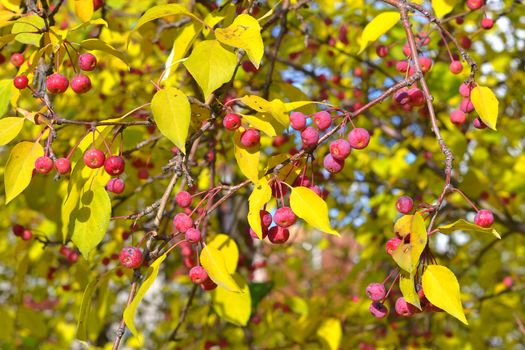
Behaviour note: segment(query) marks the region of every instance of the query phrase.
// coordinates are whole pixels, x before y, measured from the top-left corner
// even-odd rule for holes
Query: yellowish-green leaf
[[[94,292],[99,288],[101,284],[107,282],[114,272],[114,270],[109,270],[102,274],[97,276],[96,278],[88,283],[83,293],[81,305],[78,317],[76,336],[77,339],[87,341],[88,339],[88,318],[90,311]]]
[[[297,187],[293,187],[291,191],[290,200],[290,204],[291,208],[296,215],[306,221],[307,223],[321,231],[339,236],[341,235],[331,227],[328,215],[328,207],[325,201],[309,188],[302,186]]]
[[[310,104],[314,104],[321,103],[314,101],[295,101],[293,102],[289,102],[284,104],[285,106],[285,111],[288,112],[295,110]]]
[[[251,314],[251,297],[248,285],[240,274],[235,273],[232,277],[239,286],[242,292],[240,293],[230,291],[224,288],[219,285],[211,294],[213,310],[223,319],[238,326],[246,326]]]
[[[163,82],[166,82],[167,86],[172,86],[171,81],[172,80],[168,80],[172,72],[176,71],[176,70],[181,59],[185,57],[188,50],[202,29],[202,24],[191,22],[176,31],[173,46],[169,56],[165,64],[165,73],[162,79]]]
[[[220,251],[224,258],[226,269],[228,273],[232,274],[236,271],[239,255],[239,251],[237,245],[233,239],[229,236],[224,234],[217,234],[206,244]]]
[[[88,22],[92,18],[94,11],[93,1],[91,0],[74,0],[75,9],[75,13],[78,18],[83,22]]]
[[[390,11],[392,12],[384,12],[375,17],[373,20],[368,23],[364,29],[360,38],[360,49],[358,53],[363,52],[370,43],[374,42],[378,39],[388,31],[400,20],[400,16],[399,12]]]
[[[244,50],[255,67],[258,68],[264,53],[264,46],[260,31],[262,31],[258,21],[253,17],[247,14],[242,14],[237,16],[231,25],[226,28],[219,28],[215,30],[216,38],[221,42],[227,45],[239,48]]]
[[[471,99],[475,109],[479,116],[482,121],[491,129],[496,130],[496,126],[498,118],[499,100],[498,102],[497,98],[490,88],[478,85],[472,89],[471,94]]]
[[[402,238],[405,238],[411,232],[411,228],[413,219],[413,215],[405,215],[398,219],[394,225],[394,233]]]
[[[236,55],[232,52],[226,49],[216,40],[206,40],[195,45],[191,54],[183,64],[188,70],[204,93],[205,100],[217,89],[227,82],[231,80],[237,63]]]
[[[286,110],[286,106],[281,100],[275,99],[271,101],[268,101],[261,97],[254,95],[246,95],[239,100],[256,111],[262,113],[269,113],[281,124],[285,127],[289,127],[289,116]]]
[[[495,228],[490,227],[488,228],[484,228],[477,225],[464,220],[465,219],[460,219],[452,223],[447,225],[441,226],[436,229],[443,234],[449,234],[455,231],[461,230],[462,231],[478,232],[480,233],[491,234],[500,240],[502,238]]]
[[[261,224],[260,211],[265,204],[271,199],[271,189],[265,176],[256,183],[252,192],[249,198],[249,203],[248,222],[250,226],[260,239],[262,239],[262,229]]]
[[[238,129],[234,135],[234,154],[238,165],[242,173],[255,184],[259,179],[259,173],[258,168],[260,156],[260,152],[259,147],[255,147],[247,148],[241,144],[240,139],[242,134]]]
[[[398,229],[405,234],[409,229],[410,237],[410,242],[401,244],[392,252],[392,256],[395,262],[404,270],[409,273],[412,279],[417,271],[417,268],[421,254],[425,248],[428,240],[426,229],[423,217],[418,212],[414,215],[406,215],[406,219],[401,218],[401,219],[397,221],[402,223]]]
[[[93,19],[83,23],[81,23],[75,26],[70,29],[71,31],[75,31],[85,27],[89,25],[102,25],[107,28],[108,27],[108,23],[102,18],[96,18],[98,19]]]
[[[139,333],[136,328],[134,319],[138,306],[153,283],[158,275],[160,266],[166,257],[166,253],[154,261],[149,267],[144,280],[131,303],[128,305],[124,311],[123,316],[126,325],[129,329],[133,335],[137,336]]]
[[[415,289],[414,279],[402,273],[401,272],[399,283],[400,290],[405,300],[409,303],[415,306],[421,310],[420,300],[418,295]]]
[[[3,79],[1,80],[0,81],[0,117],[5,115],[7,113],[9,105],[10,100],[13,95],[14,88],[13,85],[12,79]]]
[[[199,18],[190,12],[185,8],[181,5],[177,4],[166,4],[153,7],[147,10],[144,14],[138,21],[136,25],[132,30],[135,31],[141,28],[145,24],[156,19],[168,16],[179,15],[184,15],[196,20],[202,22]]]
[[[36,46],[40,46],[40,40],[43,34],[38,32],[45,27],[45,22],[40,16],[36,15],[29,15],[18,19],[13,26],[11,30],[11,34],[16,34],[16,41],[22,43]]]
[[[325,348],[331,350],[336,350],[340,347],[342,336],[342,328],[341,323],[338,319],[334,318],[330,318],[323,320],[317,331],[317,335],[322,341]]]
[[[73,219],[73,233],[71,238],[73,242],[79,249],[82,255],[87,259],[89,254],[102,240],[109,225],[111,213],[111,201],[107,192],[104,186],[96,181],[91,182],[89,181],[84,188],[84,192],[81,193],[79,204],[76,210],[71,214]]]
[[[203,266],[211,280],[215,282],[217,285],[222,287],[229,291],[234,292],[242,292],[240,287],[228,271],[223,253],[214,247],[206,245],[203,249],[200,255],[200,261],[202,266]]]
[[[425,270],[422,277],[422,283],[426,298],[433,304],[456,318],[465,324],[468,325],[460,299],[460,289],[459,284],[453,272],[448,269],[447,267],[438,265],[428,265]]]
[[[5,145],[12,141],[19,133],[23,127],[23,123],[25,118],[13,117],[7,117],[0,120],[0,146]]]
[[[456,0],[432,0],[432,4],[436,17],[440,18],[451,12],[457,2]]]
[[[185,144],[187,139],[190,124],[191,114],[191,106],[185,94],[181,91],[173,87],[167,87],[156,92],[151,103],[151,107],[155,121],[161,133],[171,141],[185,154],[186,150]]]
[[[13,199],[25,190],[25,189],[30,183],[36,159],[43,155],[44,153],[42,146],[37,142],[36,143],[23,141],[15,145],[11,151],[5,168],[4,179],[6,198],[6,205]]]
[[[275,137],[277,134],[274,125],[272,125],[273,118],[269,114],[265,113],[257,113],[257,115],[242,115],[242,118],[247,121],[250,126],[263,132],[270,137]]]
[[[112,46],[101,40],[93,38],[94,39],[86,39],[80,43],[81,47],[89,51],[101,51],[109,54],[117,58],[127,65],[128,65],[128,61],[126,55],[122,52],[116,49]]]

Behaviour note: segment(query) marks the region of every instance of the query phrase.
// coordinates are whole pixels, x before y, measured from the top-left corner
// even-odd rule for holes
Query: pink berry
[[[278,226],[275,226],[271,228],[270,229],[268,233],[268,237],[271,243],[276,244],[282,244],[289,240],[289,229]]]
[[[76,75],[71,81],[71,87],[74,92],[78,94],[82,94],[87,92],[91,89],[92,85],[91,86],[91,81],[88,76],[81,74]]]
[[[344,161],[350,154],[352,149],[350,143],[344,139],[338,139],[330,143],[329,149],[330,147],[330,153],[335,160]]]
[[[466,115],[463,111],[459,110],[453,110],[450,115],[450,119],[452,123],[459,126],[463,125],[466,120]]]
[[[300,131],[304,130],[306,126],[307,118],[303,113],[299,112],[292,112],[290,115],[290,126],[294,129]]]
[[[22,236],[20,236],[22,240],[27,241],[31,239],[32,237],[32,232],[28,229],[24,229],[24,230],[21,235]]]
[[[467,0],[466,4],[469,9],[472,10],[476,10],[480,8],[484,5],[484,0]]]
[[[198,229],[191,227],[185,233],[185,239],[190,242],[194,243],[198,243],[201,239],[201,233]]]
[[[49,92],[55,94],[60,94],[66,91],[69,85],[69,82],[67,78],[61,74],[57,73],[56,73],[49,75],[46,79],[46,87]]]
[[[59,174],[63,175],[69,173],[71,170],[71,163],[69,159],[67,158],[59,158],[55,160],[55,167],[57,170]]]
[[[403,45],[402,50],[404,55],[408,57],[408,56],[412,56],[411,55],[410,47],[408,43],[407,43]]]
[[[193,221],[191,217],[184,213],[179,213],[174,217],[173,222],[173,226],[176,231],[184,233],[188,230],[193,227]]]
[[[421,67],[422,72],[425,73],[429,71],[431,69],[433,62],[429,57],[427,57],[423,56],[419,58],[419,62]]]
[[[277,225],[281,227],[286,228],[292,225],[296,222],[297,218],[290,207],[282,207],[277,209],[274,215],[274,220]]]
[[[411,105],[414,106],[419,107],[424,105],[426,101],[424,96],[423,91],[416,87],[415,88],[409,89],[407,92]]]
[[[511,288],[513,284],[513,280],[512,277],[508,276],[506,276],[505,278],[504,276],[503,282],[504,286],[508,288]]]
[[[271,215],[268,211],[264,210],[261,210],[260,212],[261,224],[262,226],[267,228],[271,225],[272,221],[273,220]]]
[[[470,97],[471,89],[471,88],[470,84],[464,83],[462,83],[459,88],[459,92],[461,96],[466,98]]]
[[[369,143],[370,139],[370,135],[368,131],[366,129],[360,128],[355,128],[349,133],[348,138],[349,141],[352,148],[357,149],[363,149],[367,147]]]
[[[93,54],[89,53],[84,53],[79,56],[79,61],[78,61],[80,69],[84,71],[90,71],[94,70],[97,64],[97,60],[95,56]]]
[[[315,124],[319,130],[323,131],[327,129],[331,126],[332,122],[332,121],[331,117],[329,113],[325,111],[322,111],[315,113],[313,117],[313,120]]]
[[[44,156],[40,156],[42,157],[37,158],[35,162],[35,168],[38,173],[43,174],[48,174],[51,170],[53,167],[53,161],[50,157]]]
[[[406,302],[406,300],[402,297],[400,297],[396,300],[395,305],[395,310],[397,314],[405,317],[409,317],[413,315],[417,311],[416,307]]]
[[[379,45],[376,49],[376,52],[379,57],[385,57],[387,56],[389,52],[389,48],[387,46],[383,45]]]
[[[469,113],[473,111],[474,110],[474,106],[471,100],[467,98],[465,99],[463,99],[460,104],[460,110],[464,112],[465,113]]]
[[[205,269],[201,266],[194,266],[189,272],[189,276],[193,283],[198,284],[204,283],[208,277],[208,275]]]
[[[492,226],[494,222],[494,217],[491,211],[483,209],[478,211],[476,215],[474,220],[475,224],[481,227],[487,228]]]
[[[481,26],[486,30],[493,28],[494,24],[494,20],[490,18],[483,18],[481,21]]]
[[[259,238],[256,233],[252,228],[249,228],[249,233],[251,237],[255,239],[259,239]],[[263,227],[262,232],[262,238],[260,239],[265,239],[268,233],[268,228],[264,229]]]
[[[397,61],[395,66],[397,71],[403,73],[407,72],[408,68],[409,70],[409,65],[408,61],[403,60],[401,61]]]
[[[411,212],[413,208],[414,204],[412,198],[411,198],[407,196],[400,196],[396,202],[396,207],[398,211],[399,212],[403,214],[407,214]]]
[[[125,188],[125,183],[122,179],[118,178],[111,178],[106,185],[106,187],[107,191],[112,193],[119,194],[123,192]]]
[[[180,191],[175,197],[176,203],[182,208],[186,208],[190,206],[192,201],[192,197],[191,194],[186,191]]]
[[[260,142],[260,132],[257,130],[252,128],[248,128],[242,133],[240,141],[243,146],[247,148],[258,146]]]
[[[93,10],[96,11],[103,6],[104,2],[103,0],[93,0]]]
[[[100,150],[95,148],[91,148],[84,153],[83,159],[85,164],[90,168],[94,169],[102,167],[103,164],[104,166],[105,158],[104,153]]]
[[[368,285],[366,289],[366,293],[369,299],[373,301],[379,301],[385,298],[386,292],[386,290],[384,284],[378,283],[372,283]]]
[[[22,236],[23,233],[25,228],[22,225],[16,224],[14,226],[13,224],[12,230],[13,234],[18,237]]]
[[[209,278],[207,278],[204,282],[200,284],[201,288],[206,291],[209,291],[214,289],[217,288],[217,284],[214,282]]]
[[[386,246],[385,246],[387,254],[392,255],[393,252],[402,242],[401,238],[395,237],[387,241]]]
[[[124,159],[120,156],[109,156],[104,162],[104,168],[106,172],[110,175],[114,176],[118,176],[124,172],[125,164]]]
[[[472,40],[469,38],[465,36],[462,36],[460,40],[460,45],[465,49],[470,49],[472,45]]]
[[[23,55],[19,53],[13,53],[11,56],[10,60],[12,64],[16,67],[19,67],[24,63],[25,59]]]
[[[142,252],[139,248],[135,247],[124,247],[121,251],[119,257],[120,261],[123,266],[127,268],[134,269],[138,268],[142,265],[143,261],[143,256]]]
[[[228,115],[227,113],[223,120],[223,126],[228,130],[232,131],[238,129],[241,125],[241,118],[238,114],[230,113]]]
[[[404,105],[410,102],[410,97],[408,93],[408,89],[406,88],[402,88],[394,93],[393,97],[394,101],[400,105]]]
[[[479,117],[477,118],[475,118],[473,122],[474,127],[478,129],[485,129],[487,126]]]
[[[375,317],[380,319],[386,317],[388,314],[388,308],[385,307],[383,303],[377,301],[373,301],[375,302],[372,302],[369,308],[370,313]]]
[[[303,143],[305,147],[309,147],[317,144],[317,143],[319,139],[319,133],[314,127],[310,126],[307,126],[301,133],[301,138]]]
[[[335,159],[331,154],[328,154],[324,157],[323,162],[323,167],[329,172],[333,174],[334,174],[338,173],[342,171],[344,167],[344,159],[343,161]]]
[[[22,75],[15,77],[15,79],[13,81],[14,86],[18,89],[25,89],[28,85],[29,82],[27,76],[23,75]]]
[[[451,72],[454,74],[458,74],[462,72],[463,68],[462,62],[455,60],[451,62],[449,68],[450,72]]]

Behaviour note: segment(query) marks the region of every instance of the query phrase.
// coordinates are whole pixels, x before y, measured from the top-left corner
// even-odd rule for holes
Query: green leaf
[[[0,81],[0,117],[4,116],[7,113],[9,105],[10,100],[13,94],[15,88],[14,88],[12,79],[3,79],[1,80]]]
[[[74,0],[75,12],[76,16],[83,22],[87,22],[92,18],[94,11],[93,0]]]
[[[100,285],[107,282],[114,272],[113,270],[109,270],[88,283],[83,293],[81,305],[79,313],[77,326],[76,339],[88,341],[88,319],[91,307],[94,292],[100,287]]]
[[[0,120],[0,146],[5,145],[12,141],[19,133],[23,127],[23,123],[25,118],[13,117],[7,117]]]
[[[262,113],[269,113],[274,119],[285,127],[289,127],[289,115],[286,109],[285,105],[281,100],[275,99],[270,102],[261,97],[254,95],[246,95],[239,100],[256,111]]]
[[[499,101],[497,99],[495,95],[490,88],[481,86],[478,85],[472,89],[471,94],[471,99],[475,109],[479,116],[482,121],[490,128],[496,131],[496,126],[498,118]]]
[[[133,31],[137,31],[139,29],[145,24],[156,19],[168,16],[179,15],[185,15],[197,20],[197,21],[202,22],[199,18],[194,15],[181,5],[177,4],[165,4],[153,7],[147,10],[144,14],[138,21],[136,25],[133,29]]]
[[[323,321],[317,330],[317,335],[322,341],[326,348],[332,350],[337,350],[341,343],[343,333],[341,323],[338,319],[334,318],[328,318]]]
[[[422,280],[423,289],[426,297],[432,304],[440,308],[465,324],[468,325],[460,299],[460,289],[459,284],[453,272],[444,266],[436,265],[428,265],[423,273]]]
[[[264,53],[264,46],[261,34],[261,28],[258,21],[253,17],[247,14],[242,14],[237,16],[231,25],[226,28],[219,28],[215,30],[216,39],[227,45],[239,48],[244,50],[255,67],[258,68]]]
[[[183,64],[196,81],[203,92],[205,100],[217,89],[231,80],[237,63],[236,55],[232,52],[226,49],[216,40],[206,40],[195,45],[191,54]]]
[[[16,21],[11,30],[11,34],[17,34],[16,39],[20,43],[32,45],[36,46],[40,46],[40,41],[43,34],[37,32],[45,27],[45,22],[40,16],[36,15],[29,15],[21,18]]]
[[[238,262],[239,254],[239,250],[236,243],[230,236],[223,234],[217,234],[206,244],[219,250],[224,258],[226,269],[228,273],[233,274],[236,270]]]
[[[166,253],[154,261],[149,267],[143,282],[140,286],[135,296],[130,304],[126,308],[124,311],[123,316],[126,325],[129,329],[133,335],[137,336],[139,333],[136,328],[134,320],[135,316],[138,306],[153,283],[157,276],[159,272],[160,265],[166,259]]]
[[[447,14],[451,12],[457,2],[458,1],[448,0],[432,0],[432,6],[434,10],[436,17],[440,18]]]
[[[362,53],[370,43],[374,42],[378,39],[393,27],[400,20],[400,16],[399,12],[395,12],[384,12],[380,14],[373,19],[368,23],[364,29],[360,38],[360,49],[358,54]]]
[[[325,201],[309,188],[301,186],[291,188],[290,203],[291,208],[296,215],[301,218],[314,227],[324,232],[340,236],[340,234],[331,227],[328,215],[328,207]]]
[[[242,292],[238,293],[230,291],[220,286],[211,292],[213,310],[223,319],[238,326],[246,326],[246,325],[250,318],[251,312],[251,297],[249,288],[247,283],[239,274],[235,273],[232,277],[239,286]]]
[[[257,307],[263,298],[269,294],[272,290],[274,286],[274,282],[270,281],[271,282],[253,282],[249,283],[249,287],[252,301],[252,309],[258,308]]]
[[[191,107],[185,94],[178,89],[171,87],[167,87],[156,92],[151,102],[151,107],[155,121],[161,133],[171,141],[185,154],[187,149],[185,145],[187,138],[190,124],[191,114]]]
[[[128,61],[126,55],[122,52],[116,49],[112,46],[101,40],[93,38],[94,39],[89,39],[83,40],[80,44],[83,49],[90,51],[101,51],[109,54],[117,58],[127,65],[128,65]]]
[[[414,215],[406,215],[407,218],[402,218],[397,222],[402,222],[402,228],[397,228],[406,234],[409,229],[410,237],[410,242],[401,244],[393,251],[392,256],[395,262],[404,270],[409,273],[412,279],[417,271],[417,268],[421,254],[426,246],[428,238],[423,217],[418,212]]]
[[[234,292],[242,292],[241,288],[233,278],[229,272],[227,267],[223,253],[214,247],[206,245],[202,250],[200,256],[200,261],[202,266],[203,266],[211,280],[215,282],[217,285],[222,287],[229,291]]]
[[[249,210],[247,219],[250,226],[260,239],[262,239],[262,229],[261,224],[260,211],[265,204],[270,201],[271,197],[271,189],[266,178],[264,176],[256,183],[252,192],[249,198]]]
[[[421,310],[420,300],[415,288],[414,279],[401,273],[399,283],[400,290],[405,300],[409,303],[415,306]]]
[[[79,205],[76,210],[72,212],[73,224],[73,233],[71,238],[73,242],[79,249],[82,255],[87,259],[89,254],[102,240],[109,225],[111,213],[111,201],[105,187],[95,181],[88,181],[81,195]]]
[[[36,143],[23,141],[15,145],[11,151],[5,168],[4,179],[6,198],[6,205],[13,199],[25,190],[26,187],[30,184],[36,159],[44,155],[43,147],[37,142]]]
[[[496,238],[501,239],[500,235],[493,227],[485,228],[481,227],[473,223],[468,222],[463,219],[460,219],[455,222],[447,225],[441,226],[436,229],[443,234],[449,234],[455,231],[461,230],[462,231],[467,231],[483,233],[490,234],[494,235]]]
[[[242,173],[249,179],[254,183],[258,182],[259,178],[258,163],[259,165],[260,154],[259,147],[255,147],[247,148],[242,144],[240,140],[242,132],[236,129],[234,136],[234,154],[238,165]]]

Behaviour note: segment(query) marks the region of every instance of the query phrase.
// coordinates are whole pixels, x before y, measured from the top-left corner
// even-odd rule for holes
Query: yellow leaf
[[[13,117],[7,117],[0,120],[0,145],[5,145],[12,141],[19,133],[23,127],[23,123],[25,118]]]
[[[250,126],[263,132],[270,137],[275,137],[277,134],[274,125],[271,123],[269,114],[263,113],[257,113],[257,115],[242,115],[242,118],[247,121]]]
[[[215,248],[216,247],[206,245],[202,250],[200,256],[200,261],[202,266],[203,266],[211,280],[215,282],[217,285],[222,287],[229,291],[234,292],[243,292],[239,286],[232,276],[228,271],[223,253]]]
[[[291,191],[290,200],[290,204],[291,208],[296,215],[304,220],[312,226],[324,232],[340,236],[340,234],[331,227],[328,215],[328,207],[325,201],[309,188],[301,186],[297,187],[293,187]]]
[[[242,293],[233,292],[219,286],[211,292],[213,310],[223,319],[238,326],[246,326],[251,314],[251,297],[249,287],[246,282],[239,274],[235,273],[232,277],[240,287]]]
[[[133,335],[137,336],[139,333],[136,328],[135,324],[134,319],[138,306],[158,275],[159,271],[160,265],[165,259],[166,255],[164,254],[154,261],[149,267],[147,273],[143,282],[137,292],[131,303],[128,305],[124,311],[123,316],[126,325],[129,329]]]
[[[235,19],[231,25],[226,28],[219,28],[214,31],[217,39],[224,44],[242,49],[245,51],[253,65],[258,68],[264,52],[264,46],[260,31],[262,31],[258,21],[253,17],[247,14],[242,14],[235,18]]]
[[[402,238],[406,237],[411,231],[411,227],[413,219],[413,215],[403,215],[402,217],[398,219],[394,225],[394,233]]]
[[[409,303],[415,306],[421,310],[421,307],[419,297],[415,289],[414,279],[401,273],[399,283],[400,290],[405,300]]]
[[[238,262],[239,255],[239,251],[237,245],[233,239],[229,236],[224,234],[216,234],[207,244],[207,245],[215,248],[221,252],[224,258],[226,269],[228,273],[233,274],[236,270]]]
[[[432,0],[432,6],[433,6],[436,17],[440,18],[447,14],[451,12],[457,2],[456,0]]]
[[[265,204],[271,199],[271,189],[265,177],[263,177],[256,183],[252,192],[249,198],[249,203],[248,222],[250,226],[260,239],[262,239],[262,229],[261,224],[260,211]]]
[[[360,39],[360,49],[358,53],[362,53],[367,46],[378,39],[388,31],[400,20],[400,16],[399,12],[395,12],[384,12],[375,17],[373,20],[368,23],[364,29]]]
[[[288,112],[295,110],[307,105],[312,104],[320,104],[319,102],[313,101],[297,101],[293,102],[289,102],[284,104],[285,106],[285,111]]]
[[[126,55],[122,52],[116,49],[112,46],[101,40],[93,38],[94,39],[89,39],[83,40],[80,44],[81,47],[87,50],[92,51],[101,51],[109,54],[117,58],[127,65],[128,65]]]
[[[465,231],[470,231],[490,234],[494,235],[496,238],[501,239],[500,235],[493,227],[485,228],[481,227],[473,223],[468,222],[462,219],[460,219],[455,222],[447,225],[441,226],[436,229],[443,234],[448,234],[458,230]]]
[[[490,88],[481,86],[478,85],[472,89],[471,94],[471,99],[475,109],[479,116],[482,121],[491,129],[496,130],[496,126],[498,117],[499,102],[494,94]]]
[[[195,45],[191,54],[183,64],[196,81],[199,86],[203,91],[205,100],[217,89],[231,80],[237,63],[236,55],[232,52],[226,49],[216,40],[206,40]]]
[[[74,3],[76,16],[83,22],[88,22],[92,17],[94,12],[93,1],[91,0],[75,0]]]
[[[7,113],[9,105],[9,103],[14,92],[14,88],[12,79],[3,79],[1,80],[0,81],[0,117]]]
[[[38,29],[45,27],[45,22],[40,16],[36,15],[29,15],[18,19],[13,26],[11,30],[11,34],[17,34],[16,39],[20,43],[32,45],[36,46],[40,46],[40,40],[43,34],[38,32]]]
[[[444,266],[436,265],[428,265],[423,273],[422,280],[423,289],[426,297],[430,302],[456,318],[465,324],[468,325],[460,299],[460,289],[459,284],[453,272]]]
[[[6,198],[6,205],[8,203],[22,192],[23,192],[30,183],[36,159],[43,155],[44,153],[42,146],[37,142],[36,143],[23,141],[15,145],[11,151],[5,168],[4,179]]]
[[[259,163],[260,155],[259,147],[246,148],[241,144],[240,139],[242,134],[238,129],[234,135],[234,154],[238,165],[242,173],[250,180],[255,183],[259,180],[259,174],[258,167]]]
[[[191,45],[195,39],[202,29],[202,25],[192,22],[191,22],[176,31],[173,46],[169,56],[165,64],[165,73],[162,79],[163,83],[167,81],[167,86],[172,86],[171,82],[167,79],[171,76],[171,72],[175,72],[181,59],[185,57],[188,50]]]
[[[186,150],[185,144],[188,134],[191,116],[191,107],[185,94],[181,91],[172,87],[167,87],[156,92],[151,103],[151,107],[155,121],[161,133],[171,141],[185,154]]]
[[[145,24],[156,19],[168,16],[179,15],[185,15],[202,23],[202,20],[190,12],[185,8],[181,5],[177,4],[166,4],[153,7],[147,10],[144,14],[138,21],[132,31],[136,31],[140,28]]]
[[[338,319],[334,318],[328,318],[323,321],[317,331],[317,335],[323,342],[326,348],[332,350],[337,350],[341,344],[342,334],[342,328],[341,323]]]
[[[289,116],[286,110],[286,106],[281,100],[275,99],[271,101],[268,101],[258,96],[254,95],[248,95],[241,98],[240,101],[258,112],[263,113],[269,113],[281,124],[285,127],[289,127]]]
[[[398,221],[399,225],[398,229],[407,234],[410,233],[410,242],[401,244],[392,252],[392,257],[399,267],[409,273],[412,279],[417,271],[417,268],[421,254],[425,248],[428,240],[425,224],[421,214],[417,213],[414,215],[407,215],[399,220]]]

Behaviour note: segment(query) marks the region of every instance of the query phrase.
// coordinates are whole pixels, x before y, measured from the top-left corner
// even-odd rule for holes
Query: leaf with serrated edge
[[[226,289],[233,292],[243,292],[239,286],[228,271],[226,266],[225,259],[222,253],[214,247],[206,245],[202,250],[200,256],[200,260],[201,264],[204,268],[212,281]]]
[[[331,227],[328,215],[328,207],[325,201],[309,188],[302,186],[297,187],[293,187],[291,191],[290,200],[290,204],[291,208],[296,215],[306,221],[307,223],[321,231],[339,236],[341,235]]]
[[[5,200],[7,204],[26,189],[29,184],[30,184],[36,159],[44,155],[44,151],[41,145],[37,142],[31,142],[23,141],[14,146],[11,151],[5,168],[4,178],[5,192],[6,193]]]
[[[262,229],[261,224],[260,211],[265,204],[270,201],[271,197],[271,189],[265,177],[263,177],[256,183],[252,192],[249,198],[249,203],[248,222],[250,226],[260,239],[262,239]]]
[[[360,49],[358,54],[362,53],[370,43],[374,42],[378,39],[393,27],[400,20],[400,16],[399,12],[383,12],[370,21],[366,26],[363,31],[359,41],[360,43]]]
[[[473,105],[481,120],[491,129],[496,130],[496,126],[498,117],[499,103],[495,95],[490,88],[481,86],[478,85],[472,89],[470,97]]]

